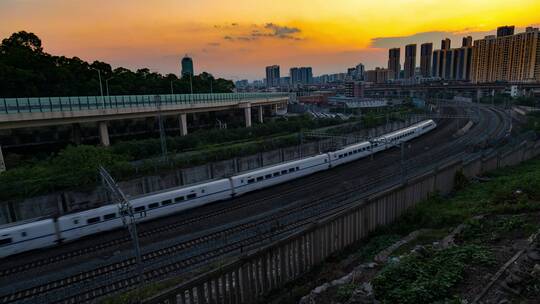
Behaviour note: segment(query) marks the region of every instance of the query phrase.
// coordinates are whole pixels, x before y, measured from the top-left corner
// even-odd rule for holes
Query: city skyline
[[[471,35],[475,40],[495,33],[498,26],[506,24],[516,25],[516,33],[528,26],[538,26],[540,19],[533,13],[540,10],[538,1],[516,1],[510,4],[503,1],[459,1],[441,5],[435,1],[380,1],[375,4],[364,1],[342,1],[338,5],[324,1],[281,1],[275,4],[253,4],[247,1],[223,1],[203,0],[196,3],[162,0],[149,4],[143,1],[126,1],[122,0],[105,2],[100,0],[92,2],[56,0],[39,1],[34,0],[22,1],[7,0],[0,3],[0,35],[5,38],[15,31],[24,30],[36,33],[43,41],[45,51],[55,55],[76,56],[89,61],[99,60],[133,69],[145,67],[163,73],[178,73],[178,61],[186,54],[193,58],[198,71],[207,71],[217,76],[233,79],[264,79],[264,66],[278,64],[286,71],[295,66],[312,66],[314,75],[336,73],[362,62],[369,69],[387,66],[387,53],[389,48],[400,47],[403,55],[405,45],[432,42],[437,49],[441,39],[449,37],[454,45],[459,45],[462,37]],[[418,16],[410,20],[409,10],[417,12]],[[417,55],[416,66],[420,63]]]

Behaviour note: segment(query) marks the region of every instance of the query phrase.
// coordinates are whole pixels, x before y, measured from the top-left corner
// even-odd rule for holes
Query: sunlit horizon
[[[0,4],[0,36],[6,39],[11,33],[23,30],[33,32],[42,39],[45,51],[55,55],[76,56],[88,61],[98,60],[107,62],[115,67],[122,66],[133,69],[145,67],[161,73],[179,73],[179,61],[186,53],[194,59],[196,73],[207,71],[217,76],[233,79],[263,79],[265,65],[280,64],[283,77],[291,66],[312,66],[315,75],[341,72],[361,62],[368,68],[386,65],[388,47],[402,47],[407,43],[433,42],[435,50],[440,47],[440,38],[451,37],[453,46],[459,46],[461,36],[472,35],[475,40],[491,33],[500,25],[515,25],[518,32],[527,26],[540,24],[540,2],[531,0],[501,1],[454,1],[450,3],[428,0],[363,1],[279,0],[263,3],[242,0],[228,1],[205,0],[191,1],[158,0],[150,2],[139,0],[84,1],[74,0],[3,0]]]

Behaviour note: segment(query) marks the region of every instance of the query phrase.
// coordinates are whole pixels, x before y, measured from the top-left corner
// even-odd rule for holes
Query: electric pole
[[[130,202],[112,177],[104,167],[100,165],[99,171],[104,187],[109,191],[112,197],[113,201],[117,201],[120,216],[125,227],[127,227],[133,242],[139,285],[144,283],[144,277],[142,261],[140,249],[135,217]]]

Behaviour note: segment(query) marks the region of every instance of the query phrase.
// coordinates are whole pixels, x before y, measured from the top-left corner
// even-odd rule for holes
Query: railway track
[[[198,261],[206,261],[222,256],[227,253],[234,252],[272,238],[300,228],[307,223],[311,222],[322,214],[326,216],[332,212],[332,208],[327,208],[313,213],[301,219],[273,230],[258,234],[259,236],[249,236],[231,244],[213,249],[186,259],[165,265],[161,263],[150,264],[145,266],[150,267],[157,266],[149,270],[144,274],[150,279],[155,279],[188,267],[196,265]],[[91,278],[97,278],[106,274],[116,273],[120,270],[129,268],[133,263],[133,259],[127,259],[120,263],[112,264],[60,280],[18,291],[1,297],[0,303],[9,303],[43,295],[53,290],[60,289],[65,289],[69,286],[85,283]],[[147,262],[176,254],[189,247],[195,247],[223,237],[239,231],[243,231],[250,227],[259,227],[265,223],[271,222],[278,218],[283,218],[284,213],[277,213],[274,218],[270,217],[265,219],[244,224],[195,240],[145,254],[143,258]],[[360,187],[355,187],[344,193],[340,197],[332,196],[323,197],[318,201],[296,206],[296,208],[290,208],[286,211],[288,216],[294,217],[299,213],[304,212],[309,209],[314,210],[314,206],[321,206],[326,201],[326,206],[332,205],[336,208],[344,208],[345,204],[337,206],[334,202],[329,205],[329,201],[342,201],[355,192],[363,192],[384,180],[399,177],[394,168],[390,167],[378,173],[379,177],[368,184],[364,184]],[[137,280],[127,272],[123,274],[127,278],[119,278],[114,282],[100,287],[92,288],[88,286],[87,291],[75,295],[56,299],[64,303],[77,303],[96,296],[112,293],[118,290],[127,289],[137,283]],[[467,137],[460,139],[453,149],[432,153],[432,158],[438,159],[446,155],[451,155],[457,152],[466,145],[474,141],[474,136],[482,135],[483,131],[493,125],[494,117],[490,117],[477,128]],[[408,162],[409,170],[422,163],[420,158]]]
[[[139,234],[139,238],[143,241],[154,236],[175,230],[181,227],[185,227],[197,222],[201,222],[205,220],[215,218],[224,214],[250,206],[254,206],[265,203],[270,200],[276,199],[292,193],[304,191],[319,185],[322,185],[334,179],[335,175],[319,175],[314,177],[312,176],[308,177],[309,181],[308,183],[287,187],[269,195],[252,200],[247,200],[240,198],[241,202],[232,206],[228,204],[222,204],[217,208],[201,215],[189,218],[179,221],[174,221],[165,225],[156,226],[146,230],[140,229]],[[27,271],[72,259],[130,243],[131,239],[127,234],[122,237],[116,238],[93,244],[90,246],[85,246],[44,258],[34,259],[30,259],[30,261],[23,264],[16,264],[12,267],[0,268],[0,279]],[[376,164],[372,163],[369,166],[376,167]]]

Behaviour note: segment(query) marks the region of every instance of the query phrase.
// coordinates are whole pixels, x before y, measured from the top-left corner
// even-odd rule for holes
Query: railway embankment
[[[479,178],[468,179],[458,172],[455,178],[455,191],[445,196],[435,195],[423,201],[402,215],[395,223],[379,228],[364,241],[349,248],[344,252],[330,257],[323,264],[294,283],[264,299],[264,303],[434,303],[514,303],[536,303],[540,296],[540,159],[536,158],[516,167],[500,169]]]

